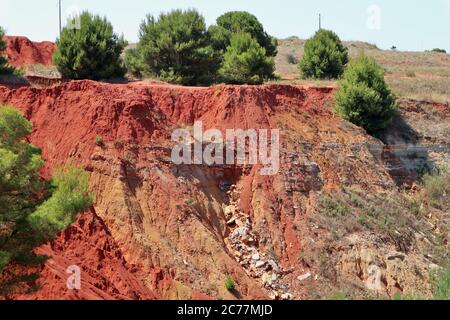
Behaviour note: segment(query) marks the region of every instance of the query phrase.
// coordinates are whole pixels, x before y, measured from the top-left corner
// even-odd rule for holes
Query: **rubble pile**
[[[258,247],[259,242],[257,235],[253,232],[250,217],[239,208],[240,196],[240,192],[239,187],[232,185],[227,192],[229,199],[229,205],[223,205],[223,209],[230,231],[229,237],[226,240],[227,245],[235,258],[250,277],[259,279],[263,285],[270,293],[269,295],[271,299],[289,300],[294,298],[288,291],[288,288],[282,279],[283,274],[285,273],[276,260],[270,254],[261,251]]]

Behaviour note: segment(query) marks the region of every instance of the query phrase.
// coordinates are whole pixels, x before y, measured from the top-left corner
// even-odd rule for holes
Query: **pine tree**
[[[224,52],[229,45],[230,45],[233,34],[238,33],[248,33],[257,41],[260,46],[264,48],[267,56],[274,57],[277,55],[277,40],[273,37],[267,34],[263,26],[257,18],[256,16],[244,11],[231,11],[233,12],[228,12],[220,16],[217,20],[217,25],[213,26],[208,29],[214,48],[217,50]]]
[[[274,61],[272,57],[266,56],[266,52],[250,34],[244,33],[235,33],[231,39],[231,42],[224,55],[224,59],[221,67],[219,71],[219,75],[224,82],[234,84],[259,84],[263,83],[265,79],[273,78],[274,68]]]
[[[373,134],[389,125],[397,109],[396,101],[384,79],[384,72],[374,59],[369,57],[362,53],[358,58],[351,61],[344,73],[342,79],[339,83],[339,88],[336,95],[336,112],[344,118],[357,125],[365,128],[368,132]]]
[[[8,58],[4,55],[0,55],[0,74],[15,74],[15,68],[11,67],[13,66],[8,65]],[[4,40],[3,39],[4,35],[4,31],[0,26],[0,54],[6,50],[6,44]]]
[[[215,53],[209,44],[204,17],[195,10],[174,10],[168,13],[161,14],[157,19],[149,14],[141,25],[140,32],[140,40],[137,46],[137,51],[129,51],[128,60],[131,64],[131,71],[136,73],[135,66],[143,68],[143,73],[155,76],[167,82],[186,85],[208,84],[213,82],[217,68]]]
[[[72,27],[77,25],[74,23],[69,23],[62,31],[60,38],[56,41],[57,49],[53,57],[53,61],[64,78],[73,79],[87,79],[98,80],[107,79],[124,76],[126,70],[121,59],[121,55],[127,43],[123,38],[114,33],[112,25],[106,19],[88,12],[83,12],[80,16],[72,19],[79,19],[79,29]]]
[[[82,169],[73,166],[57,169],[51,182],[44,182],[39,175],[39,170],[44,164],[39,149],[26,142],[25,137],[31,133],[32,129],[31,123],[12,107],[0,106],[0,294],[14,293],[21,288],[21,284],[35,279],[37,275],[19,274],[9,272],[5,274],[5,270],[10,265],[22,266],[39,265],[45,261],[45,257],[34,254],[33,249],[50,240],[61,230],[67,227],[75,218],[76,214],[89,208],[92,202],[92,196],[87,193],[88,178]]]
[[[306,41],[304,48],[304,55],[299,65],[300,70],[304,78],[326,79],[333,78],[339,78],[343,73],[345,66],[348,62],[348,50],[344,46],[338,36],[333,32],[329,30],[321,29],[311,38]]]

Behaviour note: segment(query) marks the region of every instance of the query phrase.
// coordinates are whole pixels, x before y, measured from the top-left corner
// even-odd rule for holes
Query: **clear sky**
[[[267,32],[279,38],[283,38],[294,35],[303,38],[311,36],[317,28],[319,12],[323,17],[323,27],[334,30],[343,40],[359,40],[374,43],[383,48],[389,48],[394,45],[400,50],[421,51],[437,47],[446,49],[450,53],[450,0],[429,0],[425,1],[401,0],[222,0],[106,0],[63,0],[63,17],[69,13],[73,7],[105,15],[113,24],[116,32],[124,35],[129,42],[136,42],[139,25],[146,13],[157,14],[176,8],[197,8],[205,17],[208,25],[213,23],[218,16],[225,12],[233,10],[244,10],[255,14],[265,26]],[[49,40],[54,41],[58,34],[58,19],[57,0],[0,0],[0,25],[11,35],[24,35],[35,41]]]

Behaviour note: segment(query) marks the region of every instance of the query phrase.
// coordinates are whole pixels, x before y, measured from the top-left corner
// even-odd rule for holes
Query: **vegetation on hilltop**
[[[56,40],[57,49],[53,57],[53,61],[64,78],[75,79],[86,79],[99,80],[125,76],[126,70],[121,59],[121,54],[127,43],[123,38],[114,33],[112,24],[106,19],[97,15],[93,15],[86,11],[79,16],[72,18],[63,29],[59,39]]]
[[[237,33],[232,36],[230,45],[227,48],[222,65],[219,71],[219,74],[222,80],[227,83],[239,84],[243,84],[247,83],[252,84],[260,84],[264,82],[264,80],[272,77],[274,70],[274,62],[272,57],[268,57],[264,48],[259,45],[258,42],[247,33]]]
[[[149,14],[141,26],[137,47],[127,50],[125,57],[125,61],[130,73],[135,76],[146,75],[154,76],[171,83],[186,85],[202,85],[220,82],[231,83],[245,83],[254,84],[261,83],[264,79],[273,78],[273,57],[276,53],[276,41],[265,32],[260,22],[252,15],[246,12],[231,12],[217,18],[217,25],[211,27],[207,30],[203,16],[195,10],[174,10],[168,13],[161,14],[157,19]]]
[[[348,62],[348,50],[342,43],[337,34],[329,30],[322,29],[317,31],[313,37],[306,41],[304,48],[304,56],[300,62],[299,67],[302,73],[303,77],[307,78],[322,79],[339,78],[344,71],[345,66]]]
[[[215,53],[209,42],[204,18],[195,10],[175,10],[169,13],[163,13],[157,18],[149,14],[140,27],[139,42],[136,49],[127,52],[126,59],[131,65],[133,71],[156,76],[167,82],[186,85],[205,84],[211,83],[214,77],[215,59]]]
[[[386,127],[390,124],[397,109],[395,98],[390,91],[384,79],[384,71],[377,64],[374,59],[370,58],[362,53],[358,58],[351,61],[344,73],[342,79],[339,83],[339,88],[336,94],[336,112],[344,118],[353,123],[364,128],[370,133],[374,133]]]
[[[277,46],[278,44],[277,39],[267,34],[263,26],[255,16],[245,11],[232,11],[224,14],[217,18],[217,24],[209,27],[209,32],[213,46],[217,51],[225,52],[227,48],[231,43],[232,36],[236,33],[247,33],[258,42],[259,45],[264,48],[267,55],[273,57],[277,55]]]

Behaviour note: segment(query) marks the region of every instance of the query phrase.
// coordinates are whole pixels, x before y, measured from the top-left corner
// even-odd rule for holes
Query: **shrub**
[[[226,280],[225,278],[225,288],[230,292],[235,291],[236,287],[234,279],[230,276],[227,276]]]
[[[112,25],[106,19],[96,15],[94,16],[87,12],[83,12],[80,16],[73,19],[80,19],[80,29],[70,27],[71,23],[63,29],[60,38],[56,40],[57,48],[52,60],[63,77],[71,79],[91,79],[95,80],[106,79],[117,77],[123,77],[126,71],[121,60],[121,53],[127,44],[125,40],[114,33]]]
[[[447,53],[445,49],[435,48],[431,50],[431,52],[442,53],[446,54]]]
[[[437,172],[426,174],[422,177],[423,192],[426,200],[432,207],[443,210],[450,210],[450,171],[447,167],[443,167]]]
[[[297,58],[294,54],[288,54],[286,57],[287,62],[290,64],[292,64],[297,65],[299,62]]]
[[[384,70],[378,66],[374,59],[370,58],[362,53],[358,58],[350,62],[339,84],[339,88],[336,97],[336,104],[335,111],[344,118],[353,123],[363,127],[370,133],[374,133],[388,126],[392,120],[397,108],[396,102],[387,85],[384,79]]]
[[[98,135],[97,137],[96,135],[95,144],[98,146],[103,146],[104,142],[103,141],[103,137]]]
[[[15,69],[11,66],[8,65],[8,59],[6,56],[0,55],[0,74],[13,74],[15,73]],[[0,53],[2,53],[5,49],[6,51],[6,44],[4,40],[3,39],[4,35],[4,31],[0,26]]]
[[[139,78],[143,76],[143,73],[144,67],[142,63],[142,58],[140,54],[140,51],[136,48],[130,48],[125,51],[124,60],[125,66],[129,74],[135,77]]]
[[[246,33],[237,33],[232,36],[230,45],[227,49],[224,55],[224,60],[218,74],[225,83],[242,84],[247,83],[252,84],[259,84],[268,78],[273,78],[274,66],[274,62],[272,57],[267,57],[266,54],[265,49],[260,46],[256,40]]]
[[[306,41],[304,48],[304,55],[299,65],[300,70],[305,78],[325,79],[328,78],[337,78],[341,76],[348,61],[348,50],[343,45],[338,36],[332,31],[321,29],[311,38]]]
[[[185,204],[188,206],[192,207],[196,205],[196,201],[193,199],[189,199],[185,201]]]
[[[244,11],[232,11],[224,14],[217,19],[217,25],[209,27],[209,31],[213,43],[216,50],[225,51],[230,44],[233,33],[249,33],[259,44],[259,45],[265,49],[268,56],[277,56],[277,40],[265,32],[263,26],[254,15]]]
[[[330,297],[329,296],[329,300],[335,300],[340,301],[347,300],[347,296],[344,292],[340,291],[335,291],[337,292],[332,293]]]
[[[148,15],[145,21],[141,24],[140,33],[140,40],[137,46],[138,53],[130,53],[138,58],[138,68],[143,68],[142,72],[160,77],[163,80],[173,83],[188,85],[206,84],[212,82],[217,68],[215,61],[214,51],[209,44],[204,18],[195,10],[175,10],[165,14],[161,14],[157,20],[153,16]]]

